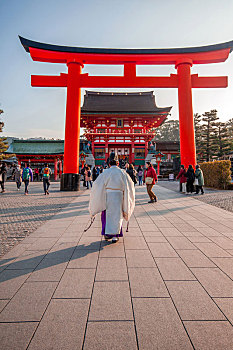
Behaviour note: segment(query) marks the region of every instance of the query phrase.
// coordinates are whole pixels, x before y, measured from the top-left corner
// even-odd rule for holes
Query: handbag
[[[153,183],[153,177],[146,177],[145,179],[145,183],[149,185]]]
[[[198,186],[199,183],[197,177],[194,181],[194,185],[197,186]]]

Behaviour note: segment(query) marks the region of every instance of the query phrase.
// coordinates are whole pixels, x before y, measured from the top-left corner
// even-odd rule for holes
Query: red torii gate
[[[38,87],[67,87],[66,123],[65,130],[64,161],[61,190],[78,190],[80,120],[81,88],[178,88],[180,132],[180,146],[181,162],[186,168],[189,164],[196,165],[195,140],[192,101],[192,88],[218,88],[227,87],[228,83],[227,77],[200,77],[196,74],[191,75],[191,66],[195,64],[204,64],[224,62],[228,57],[233,48],[233,41],[220,44],[198,47],[170,49],[118,49],[84,48],[52,45],[33,41],[19,37],[22,44],[34,61],[57,63],[65,63],[68,67],[68,74],[61,73],[60,76],[42,76],[32,75],[31,84]],[[85,64],[124,65],[124,76],[89,76],[88,73],[82,75],[82,69]],[[178,74],[172,74],[168,77],[144,77],[136,75],[136,65],[175,65]]]

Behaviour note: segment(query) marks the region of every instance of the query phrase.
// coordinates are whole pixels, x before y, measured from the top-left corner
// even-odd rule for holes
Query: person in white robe
[[[122,226],[123,218],[127,221],[129,221],[135,206],[135,191],[134,184],[129,175],[123,170],[118,167],[119,162],[117,158],[114,154],[114,158],[110,158],[110,168],[105,170],[102,174],[100,174],[94,183],[90,195],[89,210],[92,217],[99,213],[102,213],[101,220],[102,218],[102,234],[104,234],[106,240],[111,239],[113,243],[117,242],[120,236],[122,236]]]

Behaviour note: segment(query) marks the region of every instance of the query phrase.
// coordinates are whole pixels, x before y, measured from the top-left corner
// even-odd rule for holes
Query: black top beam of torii
[[[29,48],[33,48],[51,51],[54,51],[70,53],[80,53],[113,54],[148,54],[146,55],[153,54],[175,54],[192,53],[205,52],[216,51],[226,49],[230,49],[231,53],[233,49],[233,40],[227,42],[216,44],[196,47],[176,48],[152,49],[129,49],[107,48],[89,48],[79,47],[63,46],[43,43],[35,41],[30,40],[19,36],[21,43],[27,52],[29,52]]]

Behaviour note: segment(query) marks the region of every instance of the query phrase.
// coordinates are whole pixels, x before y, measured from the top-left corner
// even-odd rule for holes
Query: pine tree
[[[3,153],[8,149],[8,146],[9,148],[7,141],[6,143],[6,138],[0,138],[0,160],[5,159],[11,158],[13,156],[11,155],[7,155]],[[2,132],[4,125],[3,121],[0,121],[0,132]],[[3,110],[0,110],[0,116],[3,112],[4,114]]]
[[[202,126],[202,136],[201,147],[203,154],[203,158],[205,161],[209,161],[213,159],[214,156],[216,156],[216,152],[218,148],[218,141],[216,124],[218,119],[219,119],[217,115],[217,110],[212,110],[209,112],[205,112],[202,116],[203,125]]]
[[[200,114],[196,113],[194,115],[194,120],[195,138],[196,150],[197,160],[200,161],[202,157],[203,153],[202,144],[202,127],[201,123],[202,117]]]
[[[165,121],[161,126],[153,130],[154,132],[155,130],[156,134],[154,140],[157,141],[179,141],[179,121],[177,120],[168,120],[170,121]]]
[[[228,131],[228,135],[230,146],[230,151],[233,151],[233,118],[232,118],[226,122],[226,126]]]
[[[217,134],[217,151],[216,153],[218,157],[221,157],[229,153],[231,149],[231,144],[229,132],[227,125],[227,123],[219,122],[217,124],[216,122]]]

